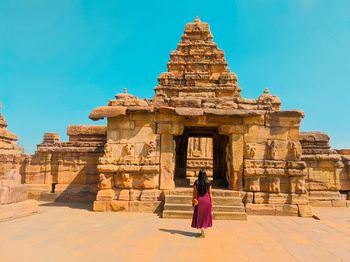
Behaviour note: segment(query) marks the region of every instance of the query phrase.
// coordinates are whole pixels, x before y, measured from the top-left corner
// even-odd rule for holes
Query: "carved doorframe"
[[[227,176],[229,189],[237,191],[243,191],[243,172],[244,168],[243,164],[244,154],[244,139],[245,127],[241,125],[223,125],[219,127],[219,133],[226,135],[230,138],[229,139],[226,150],[227,162],[226,160],[227,166],[227,170],[228,174]]]
[[[160,154],[159,177],[159,189],[164,190],[175,189],[175,182],[174,178],[175,170],[175,145],[174,136],[181,135],[183,132],[183,125],[176,123],[157,123],[157,133],[160,134]]]

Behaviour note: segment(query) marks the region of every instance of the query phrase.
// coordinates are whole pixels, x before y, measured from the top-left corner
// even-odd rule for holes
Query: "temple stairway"
[[[239,195],[239,192],[229,190],[219,189],[212,189],[213,201],[213,219],[218,220],[247,220],[247,216],[245,212],[245,208]],[[193,209],[192,204],[192,188],[177,188],[170,191],[165,197],[165,202],[162,217],[165,218],[188,219],[192,218]]]

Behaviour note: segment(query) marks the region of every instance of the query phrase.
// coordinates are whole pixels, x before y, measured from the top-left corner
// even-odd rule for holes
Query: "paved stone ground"
[[[0,223],[0,261],[133,261],[310,261],[350,261],[350,208],[314,208],[314,212],[319,216],[321,220],[291,217],[249,216],[247,221],[214,221],[214,226],[209,230],[205,239],[198,238],[198,231],[190,228],[190,220],[176,220],[160,219],[156,214],[124,213],[100,213],[90,212],[88,206],[75,204],[68,206],[58,203],[41,205],[40,214]]]

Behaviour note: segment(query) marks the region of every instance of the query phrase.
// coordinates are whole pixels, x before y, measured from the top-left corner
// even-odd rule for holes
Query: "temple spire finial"
[[[201,21],[197,15],[194,20],[195,23],[200,23]]]
[[[123,89],[123,93],[126,94],[127,92],[127,88],[125,86]]]

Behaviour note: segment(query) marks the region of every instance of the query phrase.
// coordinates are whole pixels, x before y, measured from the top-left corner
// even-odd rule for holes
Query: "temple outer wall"
[[[307,172],[306,187],[309,193],[310,205],[317,207],[343,207],[350,206],[350,154],[350,150],[334,150],[330,149],[329,142],[330,139],[327,134],[319,132],[303,132],[300,139],[303,146],[303,152],[302,159],[307,163]]]
[[[97,167],[98,163],[98,159],[102,156],[106,137],[106,128],[102,126],[70,126],[67,131],[69,138],[69,142],[60,142],[58,135],[53,133],[46,133],[42,143],[38,145],[36,153],[26,157],[22,165],[22,176],[26,185],[28,186],[29,194],[29,198],[45,201],[61,201],[84,202],[92,202],[95,198],[97,193],[98,175]]]

